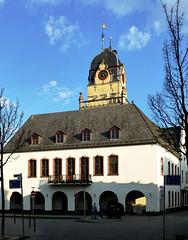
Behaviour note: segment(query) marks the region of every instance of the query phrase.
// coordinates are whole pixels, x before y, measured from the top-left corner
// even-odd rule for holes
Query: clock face
[[[101,80],[105,80],[108,76],[108,72],[105,70],[101,70],[98,74],[99,79]]]

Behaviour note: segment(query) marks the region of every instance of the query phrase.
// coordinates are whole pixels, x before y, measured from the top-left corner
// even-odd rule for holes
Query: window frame
[[[91,141],[91,131],[89,129],[85,128],[86,129],[82,130],[82,140],[83,142],[87,142]]]
[[[35,159],[32,159],[28,160],[28,178],[37,178],[37,160]],[[35,163],[35,166],[31,166],[31,163]]]
[[[75,158],[71,157],[68,157],[66,160],[66,177],[70,177],[68,178],[73,179],[73,177],[75,174],[75,169],[76,165],[75,162]],[[69,168],[72,169],[73,169],[72,174],[69,174]],[[70,159],[74,161],[69,165],[68,159],[69,161]]]
[[[118,127],[114,126],[110,128],[110,138],[111,140],[115,140],[120,139],[120,129]]]
[[[59,177],[60,179],[60,177],[62,174],[62,159],[58,157],[57,157],[53,159],[53,175],[55,179],[59,179],[57,177]],[[56,173],[56,167],[55,160],[60,160],[60,166],[57,167],[60,169],[60,174],[56,176],[55,171]]]
[[[108,176],[118,176],[119,174],[119,156],[114,154],[110,154],[112,155],[108,156]],[[116,162],[117,166],[116,167],[117,171],[115,173],[114,168],[114,162],[113,165],[113,173],[110,173],[110,169],[112,164],[110,162],[111,157],[114,157],[112,158],[116,157],[117,159],[117,164]]]
[[[45,158],[41,159],[41,177],[46,178],[44,177],[49,177],[49,159]],[[43,161],[46,161],[48,163],[44,166],[43,166]],[[48,174],[43,174],[43,167],[44,169],[44,171]]]
[[[90,162],[90,158],[89,157],[84,155],[85,156],[80,157],[80,171],[79,169],[80,175],[80,179],[83,180],[89,179],[90,171],[90,164],[89,166]],[[86,168],[87,166],[87,173],[84,173],[84,175],[82,174],[83,168],[85,172]],[[85,161],[83,165],[82,162],[83,159],[87,159],[87,165]]]
[[[98,155],[94,157],[94,174],[92,175],[97,176],[104,176],[104,157],[100,155]],[[98,164],[96,165],[96,159],[96,158],[98,158],[102,159],[102,163],[103,164]],[[100,170],[101,168],[102,169],[102,173],[96,173],[96,171],[97,167],[95,167],[98,166]],[[100,169],[100,167],[102,165],[102,166]],[[100,171],[101,170],[97,171],[100,172]]]
[[[39,135],[35,133],[34,132],[31,136],[31,145],[34,146],[39,145]]]
[[[55,139],[57,144],[59,144],[64,143],[64,139],[65,137],[63,132],[62,131],[58,131],[56,134],[56,139]],[[61,136],[61,139],[58,138]]]

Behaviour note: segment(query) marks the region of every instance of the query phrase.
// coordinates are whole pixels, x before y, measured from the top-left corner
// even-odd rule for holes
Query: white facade
[[[59,204],[57,198],[53,198],[54,194],[61,191],[67,198],[66,208],[68,212],[75,212],[75,202],[74,193],[85,192],[89,197],[86,196],[85,210],[89,210],[91,203],[97,203],[102,202],[105,208],[108,201],[113,199],[119,202],[123,205],[125,211],[127,211],[127,202],[126,198],[131,191],[142,193],[146,200],[146,207],[142,208],[149,212],[159,212],[162,210],[163,202],[160,191],[160,186],[164,186],[164,175],[168,175],[168,166],[170,161],[171,171],[173,166],[174,170],[170,174],[175,174],[175,167],[178,175],[178,168],[180,172],[180,163],[179,159],[158,145],[151,145],[140,145],[112,147],[91,148],[64,150],[59,150],[21,153],[14,154],[4,168],[5,184],[5,204],[6,210],[10,210],[13,192],[20,192],[20,189],[9,189],[9,180],[14,178],[14,174],[22,173],[23,181],[24,211],[31,211],[31,197],[30,195],[32,190],[39,192],[43,195],[44,199],[42,203],[39,202],[35,207],[47,211],[57,210],[61,208],[64,200],[59,200]],[[41,159],[45,158],[49,160],[49,175],[53,175],[53,160],[58,157],[62,159],[62,174],[66,176],[66,159],[70,157],[75,158],[75,174],[80,174],[80,159],[83,155],[89,158],[89,173],[92,177],[92,182],[90,186],[68,185],[48,185],[48,178],[41,178]],[[181,196],[180,186],[166,186],[166,209],[180,206]],[[118,175],[108,176],[108,158],[111,154],[118,155]],[[103,164],[104,169],[103,176],[94,176],[94,157],[98,155],[103,156],[104,161]],[[31,158],[37,160],[37,176],[33,178],[29,177],[28,162]],[[185,189],[188,185],[185,178],[187,170],[186,160],[182,160],[181,168],[184,172],[184,178],[182,181],[181,188]],[[83,209],[83,203],[80,203],[80,209]],[[15,209],[17,204],[12,203]],[[170,191],[170,201],[168,194]],[[183,200],[187,203],[186,199]]]

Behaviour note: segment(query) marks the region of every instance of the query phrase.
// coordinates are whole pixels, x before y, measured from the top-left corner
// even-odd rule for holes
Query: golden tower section
[[[113,105],[128,104],[127,96],[126,83],[125,69],[123,64],[121,64],[117,56],[117,53],[108,49],[104,52],[103,52],[95,57],[91,64],[91,67],[89,73],[89,83],[87,86],[87,101],[84,100],[81,92],[80,94],[79,103],[80,109],[91,107],[97,107],[109,105]]]

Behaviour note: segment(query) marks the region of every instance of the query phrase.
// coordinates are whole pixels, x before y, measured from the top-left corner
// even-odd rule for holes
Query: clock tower
[[[83,101],[83,97],[81,92],[79,100],[80,104],[80,109],[92,107],[99,107],[109,105],[114,105],[127,104],[129,103],[127,99],[126,80],[124,64],[121,63],[117,55],[117,51],[111,49],[111,43],[110,47],[102,50],[102,52],[93,59],[90,66],[88,81],[87,90],[87,101]]]

